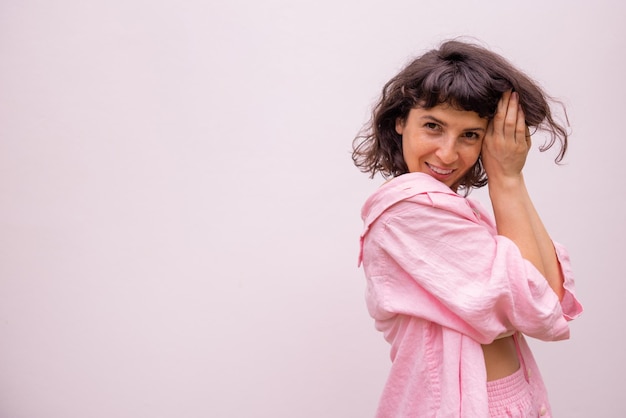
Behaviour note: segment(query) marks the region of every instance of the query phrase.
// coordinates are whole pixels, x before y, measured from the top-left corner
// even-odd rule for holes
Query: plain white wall
[[[389,365],[387,347],[368,316],[363,301],[364,279],[356,265],[361,203],[378,184],[357,171],[350,161],[350,144],[383,85],[407,60],[451,36],[472,35],[518,64],[567,105],[573,133],[566,165],[554,167],[551,153],[530,155],[527,173],[529,187],[553,237],[569,247],[586,313],[572,324],[572,340],[560,343],[532,342],[558,417],[623,417],[626,413],[623,397],[625,328],[619,319],[626,287],[622,270],[626,209],[620,196],[624,161],[625,4],[620,1],[431,2],[409,1],[274,1],[7,0],[0,3],[0,418],[273,417],[367,417],[373,414]]]

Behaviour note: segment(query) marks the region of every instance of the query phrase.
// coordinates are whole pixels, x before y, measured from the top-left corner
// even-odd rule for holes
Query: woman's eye
[[[438,129],[438,125],[435,123],[429,122],[425,124],[425,127],[429,129],[434,130]]]
[[[471,132],[465,132],[463,136],[466,138],[471,139],[478,139],[479,137],[478,133],[469,131]]]

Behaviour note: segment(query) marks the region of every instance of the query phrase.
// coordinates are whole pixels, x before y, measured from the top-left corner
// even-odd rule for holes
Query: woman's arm
[[[523,257],[530,261],[543,275],[559,298],[563,298],[563,277],[552,242],[534,206],[526,188],[522,172],[531,143],[522,108],[519,104],[517,93],[506,92],[500,100],[495,117],[490,123],[482,148],[482,160],[489,179],[489,192],[495,216],[498,233],[510,239],[518,246]]]
[[[550,288],[544,276],[523,257],[517,245],[507,237],[496,234],[490,216],[476,214],[464,198],[453,193],[424,192],[394,203],[379,216],[373,217],[363,238],[363,263],[368,284],[367,298],[370,315],[379,320],[391,319],[397,314],[413,316],[433,322],[466,335],[483,344],[489,343],[504,332],[515,330],[541,340],[552,341],[566,339],[569,335],[567,319],[557,296]],[[566,253],[562,253],[563,269],[566,279],[570,270]]]

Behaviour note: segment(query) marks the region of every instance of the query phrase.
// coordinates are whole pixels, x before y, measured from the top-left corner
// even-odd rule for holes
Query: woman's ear
[[[396,132],[400,135],[402,135],[405,123],[405,120],[399,117],[397,118],[396,119],[395,128]]]

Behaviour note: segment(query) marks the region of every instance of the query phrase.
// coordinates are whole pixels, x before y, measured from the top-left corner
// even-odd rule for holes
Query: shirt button
[[[547,412],[547,408],[544,406],[542,406],[540,410],[540,416],[545,416]]]
[[[528,378],[530,378],[532,373],[532,372],[531,368],[528,368],[527,370],[527,374]]]

